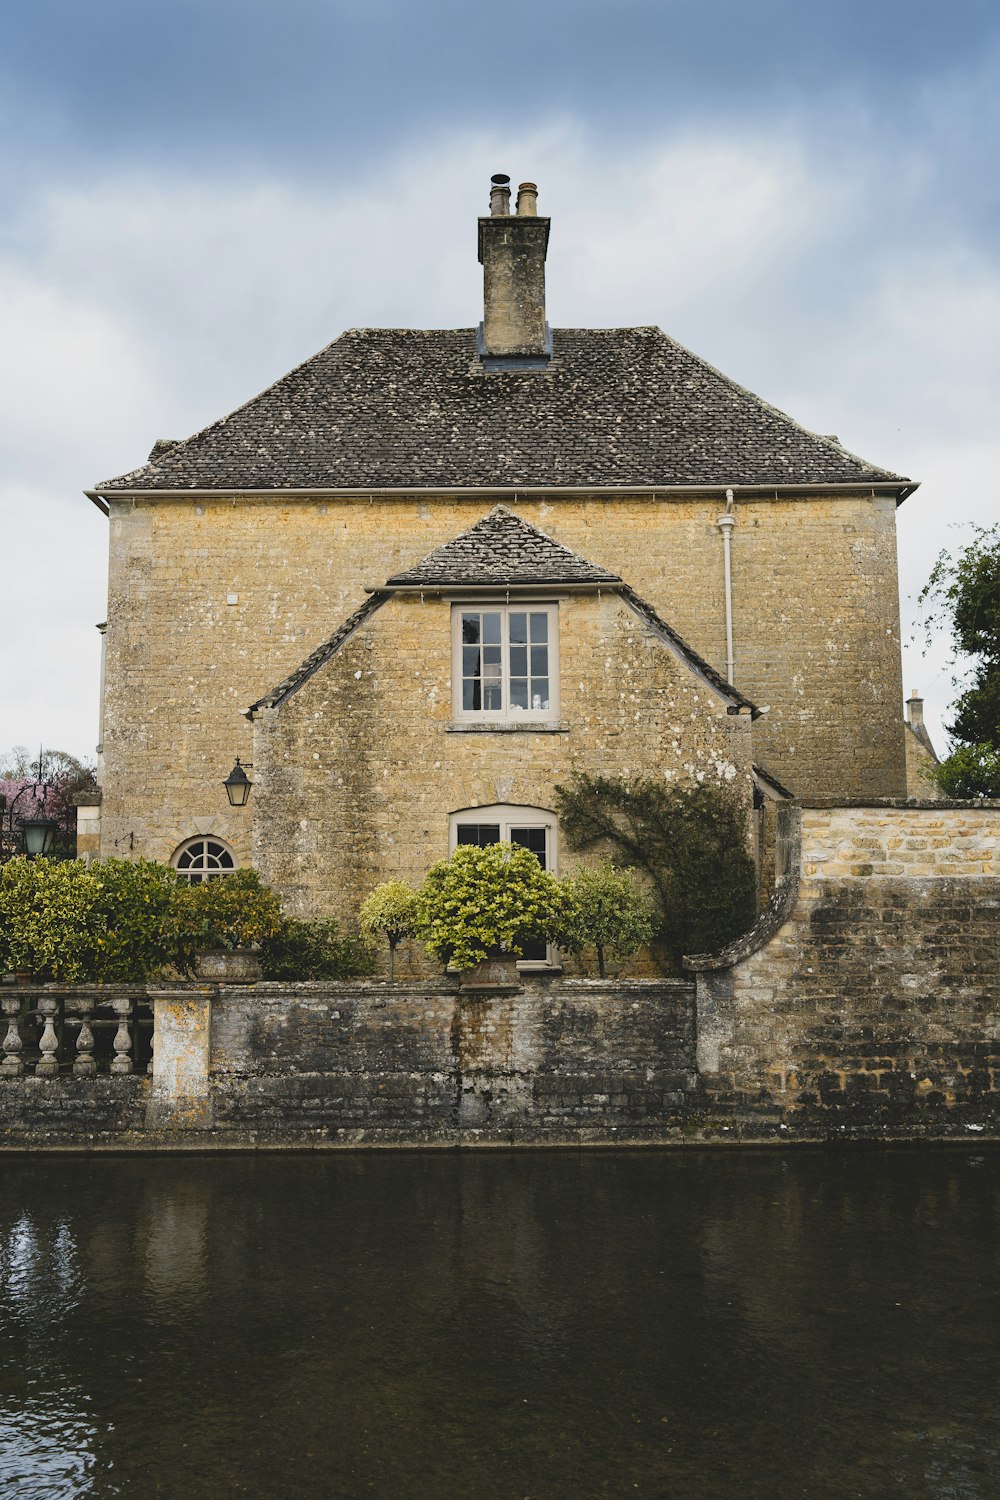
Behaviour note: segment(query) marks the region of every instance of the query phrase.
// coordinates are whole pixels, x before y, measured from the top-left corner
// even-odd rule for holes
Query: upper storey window
[[[549,721],[557,715],[557,606],[551,605],[530,608],[521,606],[485,607],[462,605],[454,608],[454,649],[453,680],[458,686],[458,717],[468,721],[516,722],[527,719]]]

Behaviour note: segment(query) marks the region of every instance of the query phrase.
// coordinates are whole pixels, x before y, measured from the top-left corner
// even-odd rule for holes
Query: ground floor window
[[[203,837],[189,840],[180,845],[171,858],[171,863],[181,877],[191,884],[197,884],[225,874],[237,868],[232,850],[223,842],[216,838]]]
[[[451,849],[465,844],[485,847],[493,843],[508,842],[526,847],[535,854],[543,868],[555,872],[556,866],[556,821],[553,815],[540,808],[495,805],[462,811],[451,816]],[[542,942],[526,946],[521,962],[526,965],[552,965],[555,961],[554,950]]]

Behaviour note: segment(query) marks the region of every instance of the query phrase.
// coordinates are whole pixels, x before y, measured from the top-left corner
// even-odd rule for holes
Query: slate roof
[[[432,552],[414,567],[392,576],[387,582],[386,588],[414,586],[581,583],[621,583],[619,576],[588,562],[503,505],[498,505],[461,535]]]
[[[731,380],[654,327],[554,330],[554,355],[546,370],[485,372],[475,353],[475,330],[352,329],[227,417],[157,454],[148,464],[96,487],[102,492],[266,489],[769,485],[909,482],[846,451],[835,441],[812,433]]]

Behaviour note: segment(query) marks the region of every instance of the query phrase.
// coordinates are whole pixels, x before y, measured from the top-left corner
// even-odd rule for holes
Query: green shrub
[[[964,799],[1000,798],[1000,750],[987,743],[959,745],[941,764],[928,767],[924,773],[926,779],[936,784],[949,798]]]
[[[371,938],[383,935],[387,938],[390,952],[390,980],[394,977],[395,950],[402,939],[413,935],[418,914],[417,893],[403,881],[395,880],[380,885],[364,900],[359,913],[362,933]]]
[[[553,876],[542,869],[534,853],[517,845],[495,844],[485,847],[459,846],[449,858],[431,867],[417,895],[416,933],[432,956],[467,971],[497,951],[521,956],[527,942],[552,940],[568,919],[568,897]]]
[[[568,787],[557,787],[556,796],[562,831],[574,849],[609,848],[623,865],[640,871],[648,878],[656,909],[654,941],[666,963],[676,966],[683,954],[712,951],[726,945],[753,924],[756,914],[756,869],[748,848],[747,809],[731,787],[708,782],[667,784],[650,779],[577,776]]]
[[[358,938],[342,934],[337,919],[331,917],[308,921],[284,918],[276,933],[264,940],[261,947],[262,976],[272,980],[337,980],[372,974],[374,966],[371,953],[365,943]]]
[[[565,927],[557,939],[562,947],[577,952],[588,946],[595,947],[600,977],[606,976],[605,956],[609,951],[621,957],[631,955],[652,939],[654,929],[652,905],[629,872],[617,869],[610,861],[604,861],[598,868],[582,869],[575,875],[564,879],[562,885],[569,898],[571,913]]]
[[[29,970],[42,979],[69,983],[142,981],[177,961],[180,947],[175,904],[182,888],[174,870],[148,861],[109,860],[85,865],[76,861],[15,858],[0,869],[0,969]]]
[[[177,922],[187,964],[193,951],[202,950],[247,948],[260,945],[277,934],[281,927],[282,919],[279,897],[264,884],[255,869],[244,868],[180,889],[177,900]]]

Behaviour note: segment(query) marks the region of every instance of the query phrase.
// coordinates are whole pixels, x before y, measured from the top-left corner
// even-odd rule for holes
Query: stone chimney
[[[479,258],[484,270],[484,318],[479,332],[478,351],[486,368],[544,368],[551,354],[551,341],[545,317],[545,263],[550,221],[537,215],[537,186],[532,183],[522,183],[518,190],[516,214],[510,215],[510,178],[505,174],[496,174],[492,179],[489,216],[479,218]]]
[[[911,727],[917,730],[923,727],[923,699],[917,694],[916,690],[911,690],[911,694],[907,702],[907,720]]]

